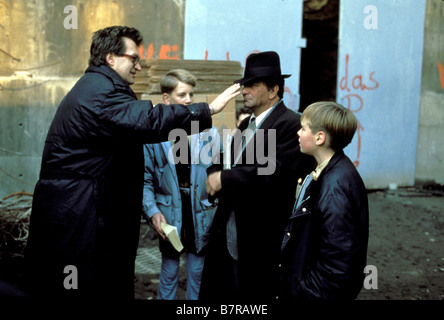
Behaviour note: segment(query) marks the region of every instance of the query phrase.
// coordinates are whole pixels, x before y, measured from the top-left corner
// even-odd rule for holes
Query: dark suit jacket
[[[298,178],[302,178],[313,169],[314,162],[313,158],[301,154],[299,145],[297,132],[300,128],[300,115],[287,108],[281,101],[265,119],[249,144],[242,154],[242,161],[232,166],[231,170],[224,170],[221,175],[222,189],[218,195],[220,203],[213,222],[203,275],[200,298],[210,300],[226,299],[235,297],[229,257],[226,248],[226,224],[230,212],[234,209],[236,220],[238,239],[238,252],[239,298],[255,300],[272,298],[277,281],[277,266],[283,230],[292,208],[295,198],[295,191]],[[232,163],[235,159],[237,146],[236,141],[241,141],[239,131],[232,145]],[[214,165],[208,169],[208,174],[221,169],[221,165]],[[244,131],[248,124],[248,118],[241,123],[239,130]]]

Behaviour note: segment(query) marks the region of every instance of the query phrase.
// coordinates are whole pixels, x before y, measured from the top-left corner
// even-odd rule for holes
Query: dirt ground
[[[378,288],[369,289],[363,288],[357,300],[444,300],[444,187],[435,185],[430,187],[423,186],[415,188],[402,188],[395,190],[380,190],[368,192],[370,212],[370,233],[367,264],[375,267],[370,276],[377,275],[377,281],[372,281],[371,285]],[[135,283],[135,297],[136,301],[157,300],[157,295],[159,274],[153,273],[160,269],[160,254],[156,264],[151,265],[151,273],[136,272]],[[1,279],[14,281],[21,265],[20,259],[4,261],[0,260],[0,294],[3,289]],[[141,229],[139,247],[143,249],[150,248],[152,252],[158,252],[158,242],[155,232],[144,222]],[[185,300],[186,274],[184,265],[181,269],[179,279],[178,300]]]
[[[377,268],[367,272],[369,276],[377,275],[377,281],[371,282],[371,289],[363,288],[357,300],[444,300],[444,193],[441,186],[422,186],[417,188],[402,188],[394,190],[384,190],[372,191],[368,192],[370,213],[370,233],[367,264]],[[158,274],[136,274],[135,283],[136,287],[135,298],[139,300],[157,300]],[[139,247],[148,247],[157,246],[157,240],[154,233],[144,224],[141,231]],[[179,279],[178,299],[185,300],[186,274],[182,266]]]

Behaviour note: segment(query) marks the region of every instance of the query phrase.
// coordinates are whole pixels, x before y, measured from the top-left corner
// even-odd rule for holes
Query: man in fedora
[[[252,110],[252,115],[241,122],[239,130],[234,136],[231,148],[231,168],[223,170],[221,165],[213,165],[208,169],[207,192],[219,200],[218,206],[210,233],[210,239],[203,273],[200,296],[202,300],[222,300],[231,299],[260,301],[274,299],[278,283],[278,259],[284,226],[294,203],[297,180],[306,176],[313,168],[313,159],[300,153],[297,131],[301,128],[300,115],[286,107],[282,100],[284,91],[284,79],[290,76],[281,73],[280,60],[278,53],[270,51],[248,55],[243,79],[237,80],[243,87],[244,106]],[[265,157],[274,164],[271,170],[263,170],[270,167],[270,163],[265,163]]]

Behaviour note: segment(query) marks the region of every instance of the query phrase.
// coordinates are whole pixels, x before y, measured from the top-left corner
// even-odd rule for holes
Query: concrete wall
[[[184,0],[113,0],[94,0],[49,1],[5,0],[0,2],[0,197],[19,191],[33,192],[40,168],[41,155],[47,131],[57,106],[87,67],[92,33],[104,27],[114,25],[126,25],[135,27],[141,31],[145,42],[139,51],[144,58],[183,59],[183,38]]]
[[[424,182],[431,182],[440,184],[444,184],[444,87],[444,2],[441,0],[427,0],[424,40],[424,47],[422,71],[422,82],[420,110],[416,165],[416,179],[419,183]]]

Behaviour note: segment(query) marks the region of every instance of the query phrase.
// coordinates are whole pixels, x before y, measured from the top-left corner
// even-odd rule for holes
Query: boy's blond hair
[[[161,78],[160,86],[162,95],[164,93],[170,94],[178,85],[179,81],[190,85],[195,88],[196,82],[196,77],[192,73],[187,70],[181,69],[174,69],[170,71],[165,75]]]
[[[322,101],[311,104],[307,107],[302,114],[301,121],[305,121],[311,130],[313,134],[321,131],[325,132],[328,138],[329,147],[336,151],[344,149],[352,140],[357,128],[357,120],[353,112],[341,105],[335,102],[326,101]]]

